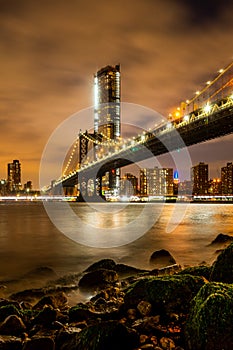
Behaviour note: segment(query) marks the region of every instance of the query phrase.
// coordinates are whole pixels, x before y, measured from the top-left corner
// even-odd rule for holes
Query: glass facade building
[[[21,189],[21,165],[19,161],[20,160],[13,160],[13,163],[8,163],[8,180],[7,178],[8,186],[8,190],[11,192],[17,191]]]
[[[117,139],[120,135],[120,92],[121,89],[120,84],[120,64],[115,66],[107,66],[101,69],[95,74],[94,79],[94,92],[95,96],[94,109],[94,128],[95,132],[103,135],[103,141],[106,141],[106,139]]]

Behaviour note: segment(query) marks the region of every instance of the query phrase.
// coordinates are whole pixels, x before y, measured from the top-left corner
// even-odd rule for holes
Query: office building
[[[120,64],[115,66],[107,66],[101,69],[95,74],[94,79],[94,93],[95,97],[94,106],[94,130],[95,132],[103,135],[105,141],[111,139],[117,139],[120,135],[120,72]]]
[[[222,190],[222,194],[225,195],[233,195],[233,166],[232,162],[228,162],[226,166],[221,168],[221,172]]]
[[[121,131],[120,112],[120,96],[121,92],[120,90],[121,86],[120,75],[120,65],[112,66],[108,65],[97,72],[94,77],[94,94],[95,98],[94,105],[94,133],[101,136],[103,142],[113,140],[117,140],[120,136]],[[110,194],[117,195],[119,194],[120,186],[120,169],[114,169],[109,172],[109,185],[106,191]],[[96,146],[95,153],[98,154],[98,146]]]
[[[221,179],[217,178],[213,178],[215,179],[210,179],[209,182],[209,187],[208,192],[209,194],[214,196],[218,196],[222,194],[222,184]]]
[[[8,189],[10,192],[16,192],[20,190],[21,188],[21,165],[19,161],[20,160],[13,160],[13,163],[8,163],[8,171],[7,175]]]
[[[192,189],[193,187],[192,194],[195,195],[207,195],[208,193],[209,182],[208,179],[208,164],[203,163],[205,162],[200,162],[199,164],[192,167],[191,169],[191,173]]]
[[[171,168],[161,168],[155,167],[153,168],[145,168],[140,170],[140,191],[141,195],[152,196],[162,196],[173,195],[173,169]]]
[[[123,177],[120,182],[121,186],[120,191],[121,195],[128,196],[132,196],[137,194],[138,192],[138,178],[134,175],[130,173],[126,173]]]

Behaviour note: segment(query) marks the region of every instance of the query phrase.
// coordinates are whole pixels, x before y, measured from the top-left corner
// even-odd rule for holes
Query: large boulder
[[[1,307],[0,308],[0,322],[4,321],[7,317],[11,315],[15,315],[19,316],[21,315],[19,310],[14,306],[16,305],[9,304]]]
[[[48,280],[52,279],[57,278],[57,274],[54,271],[54,270],[48,267],[44,266],[40,267],[38,267],[26,273],[22,278],[25,279],[29,279]]]
[[[79,287],[80,289],[88,291],[102,289],[115,284],[118,280],[118,275],[115,271],[111,270],[103,269],[99,269],[91,272],[86,273],[80,280],[79,283]]]
[[[225,234],[220,233],[211,243],[211,245],[221,244],[225,244],[229,243],[233,241],[233,236],[232,236]]]
[[[53,339],[47,336],[36,336],[29,340],[28,340],[24,343],[23,350],[54,350],[55,348],[55,344]]]
[[[95,314],[91,311],[87,305],[82,303],[78,303],[77,305],[70,308],[69,311],[69,318],[70,322],[78,322],[90,319],[91,318],[95,317]]]
[[[22,350],[22,342],[21,338],[14,336],[7,336],[3,335],[5,336],[0,336],[0,350]]]
[[[84,328],[81,332],[68,335],[65,338],[64,332],[57,338],[57,342],[59,349],[64,350],[105,350],[109,349],[114,350],[130,350],[135,349],[138,343],[138,337],[136,332],[131,332],[122,324],[116,321],[110,321],[106,322],[100,322],[99,324],[91,326]]]
[[[21,335],[26,329],[26,327],[21,319],[21,318],[16,315],[9,315],[0,325],[0,334],[11,335]]]
[[[116,264],[116,262],[114,260],[110,259],[103,259],[89,266],[84,272],[92,272],[101,269],[103,269],[115,271],[122,277],[130,276],[136,274],[144,272],[147,272],[147,270],[138,269],[138,268],[129,265],[123,264]]]
[[[48,305],[46,305],[38,314],[34,319],[33,322],[33,324],[37,324],[42,325],[49,328],[56,319],[57,315],[57,311],[52,308],[52,306]]]
[[[176,264],[176,262],[172,255],[166,250],[165,249],[161,249],[163,250],[154,251],[150,258],[150,264],[158,268],[168,266],[175,264]]]
[[[207,284],[202,287],[192,302],[189,318],[187,320],[185,333],[187,348],[189,350],[212,350],[233,349],[233,286],[221,283],[212,282]]]
[[[212,270],[210,277],[210,280],[213,281],[227,283],[233,283],[233,243],[232,243],[220,253],[213,265]]]
[[[115,261],[111,259],[101,259],[101,260],[94,263],[88,267],[85,271],[86,272],[92,272],[96,270],[101,269],[114,270],[114,269],[116,265]]]
[[[64,292],[59,292],[53,295],[47,295],[43,297],[34,305],[33,309],[42,309],[45,305],[49,305],[55,308],[63,309],[67,307],[67,304],[68,300]]]
[[[205,282],[203,278],[198,276],[184,275],[172,275],[174,276],[152,277],[144,278],[138,281],[126,289],[123,308],[126,309],[135,308],[142,300],[151,303],[154,310],[159,314],[168,314],[172,312],[188,312],[190,302],[204,284]]]

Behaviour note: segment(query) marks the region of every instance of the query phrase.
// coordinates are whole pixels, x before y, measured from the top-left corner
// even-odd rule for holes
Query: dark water
[[[0,280],[20,277],[21,275],[34,268],[41,266],[51,267],[59,275],[81,271],[96,260],[107,257],[112,258],[118,262],[128,264],[142,268],[149,268],[149,258],[152,252],[158,249],[168,249],[180,265],[188,265],[199,264],[204,261],[211,263],[216,257],[215,251],[217,247],[208,247],[208,245],[220,232],[233,235],[233,205],[227,204],[216,205],[212,204],[189,204],[183,211],[184,217],[176,222],[177,227],[169,233],[167,227],[172,215],[174,221],[180,210],[173,204],[166,204],[162,207],[158,204],[150,204],[150,218],[147,212],[143,213],[142,208],[143,204],[130,204],[126,208],[116,212],[117,204],[110,204],[107,213],[101,210],[97,212],[86,204],[72,203],[71,208],[81,219],[85,223],[92,221],[96,227],[110,228],[116,226],[118,222],[129,222],[142,211],[141,222],[148,222],[154,214],[154,224],[142,237],[131,243],[116,248],[100,248],[90,247],[74,242],[59,231],[50,220],[41,202],[33,202],[25,203],[15,202],[7,203],[0,201]],[[71,231],[78,232],[80,228],[71,219],[69,223]],[[136,229],[133,225],[129,230],[140,229],[137,223]],[[60,221],[64,220],[61,212]]]

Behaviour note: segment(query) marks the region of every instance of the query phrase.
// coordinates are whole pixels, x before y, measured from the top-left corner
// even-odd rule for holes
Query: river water
[[[184,265],[196,265],[203,262],[210,263],[216,259],[216,247],[207,245],[220,233],[233,235],[233,204],[191,204],[185,205],[181,204],[129,204],[120,208],[118,203],[108,204],[99,204],[95,210],[88,204],[78,203],[69,204],[73,213],[79,217],[79,222],[82,222],[83,226],[72,220],[65,221],[65,213],[62,209],[59,215],[60,222],[65,222],[69,227],[69,231],[77,233],[92,222],[93,230],[102,228],[106,231],[118,225],[119,221],[124,225],[134,220],[136,215],[140,220],[127,228],[129,234],[135,233],[136,240],[130,243],[126,241],[124,245],[106,248],[86,246],[70,239],[56,228],[46,212],[42,202],[0,202],[0,280],[4,280],[19,277],[33,268],[44,266],[50,267],[59,275],[83,271],[88,265],[102,258],[113,258],[116,262],[128,264],[141,268],[149,268],[149,258],[153,251],[163,248],[169,250],[179,264]],[[168,226],[172,216],[175,224],[172,229]],[[137,233],[146,228],[148,229],[140,238]],[[146,205],[150,205],[150,211],[144,209]],[[108,236],[104,235],[104,240],[108,242]],[[108,211],[102,210],[108,205]],[[63,204],[57,203],[58,208]],[[84,229],[83,235],[87,234]],[[144,227],[143,223],[149,225]],[[126,238],[127,233],[123,231]],[[175,222],[176,214],[178,218]]]

